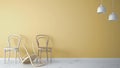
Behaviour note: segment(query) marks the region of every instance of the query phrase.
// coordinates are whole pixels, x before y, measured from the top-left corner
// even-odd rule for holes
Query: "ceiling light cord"
[[[102,0],[100,0],[100,4],[102,4]]]
[[[114,13],[114,0],[112,0],[112,10]]]

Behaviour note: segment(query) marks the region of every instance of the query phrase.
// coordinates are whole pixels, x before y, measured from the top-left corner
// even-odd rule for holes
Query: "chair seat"
[[[30,62],[29,56],[26,56],[26,57],[22,59],[22,63],[27,64],[31,63]],[[34,55],[30,55],[31,60],[34,60],[37,56],[33,54]]]
[[[12,50],[17,51],[20,49],[18,48],[12,48],[8,47],[3,49],[6,51],[14,51]]]
[[[38,47],[38,50],[46,51],[48,48],[48,51],[52,51],[52,48],[48,47],[49,48],[43,47]]]

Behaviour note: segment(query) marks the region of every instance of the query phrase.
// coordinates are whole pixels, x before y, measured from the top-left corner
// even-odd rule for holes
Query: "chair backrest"
[[[13,46],[17,48],[19,48],[21,40],[21,36],[20,35],[12,34],[13,35],[9,35],[8,38],[8,47],[13,47]],[[12,45],[13,44],[15,45]]]
[[[43,35],[39,34],[41,35],[36,35],[36,40],[38,48],[39,47],[43,47],[43,46],[48,47],[49,38],[48,35]],[[42,44],[43,44],[44,45],[42,45]]]

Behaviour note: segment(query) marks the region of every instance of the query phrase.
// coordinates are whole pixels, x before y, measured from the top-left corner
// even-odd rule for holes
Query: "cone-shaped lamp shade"
[[[100,5],[97,9],[97,13],[99,14],[104,13],[106,12],[106,8],[101,4]]]
[[[108,20],[113,21],[119,20],[118,19],[118,17],[113,11],[109,16]]]

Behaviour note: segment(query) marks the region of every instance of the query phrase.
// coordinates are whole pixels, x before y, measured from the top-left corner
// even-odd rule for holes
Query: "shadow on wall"
[[[21,35],[21,39],[20,50],[19,50],[21,57],[25,57],[26,56],[26,52],[23,47],[24,45],[26,47],[30,55],[31,54],[38,54],[38,48],[35,37],[33,39],[26,37],[28,36]],[[69,56],[71,56],[71,53],[68,51],[64,49],[63,51],[63,48],[57,48],[56,49],[57,45],[55,45],[54,38],[51,36],[49,36],[49,42],[48,46],[52,48],[53,52],[52,50],[52,58],[56,58],[63,57],[63,58]],[[46,53],[44,52],[42,57],[44,57],[42,58],[46,57]],[[57,55],[56,56],[56,54],[57,54]]]
[[[20,49],[19,51],[21,56],[22,57],[26,56],[26,52],[23,47],[24,46],[25,46],[30,54],[34,54],[32,53],[38,54],[38,48],[35,37],[33,38],[28,38],[28,37],[24,35],[19,35],[21,36],[21,40]],[[63,58],[66,57],[71,56],[70,52],[64,49],[63,51],[63,48],[57,48],[58,45],[55,45],[55,42],[53,37],[51,36],[49,36],[49,42],[48,46],[52,48],[52,58],[56,58],[63,57]],[[46,55],[46,54],[45,52],[43,55],[43,59]],[[34,50],[33,51],[33,49],[34,49]]]
[[[36,54],[37,56],[38,52],[38,47],[36,41],[36,37],[35,37],[32,39],[29,38],[23,35],[21,35],[22,39],[21,40],[20,51],[20,55],[24,57],[25,54],[26,56],[26,53],[23,47],[24,45],[26,47],[30,55],[31,54]],[[54,42],[53,43],[53,38],[49,36],[49,41],[48,46],[52,48],[53,48]],[[43,55],[43,59],[46,55],[46,54],[44,51]],[[54,54],[53,53],[53,55],[54,55]]]

